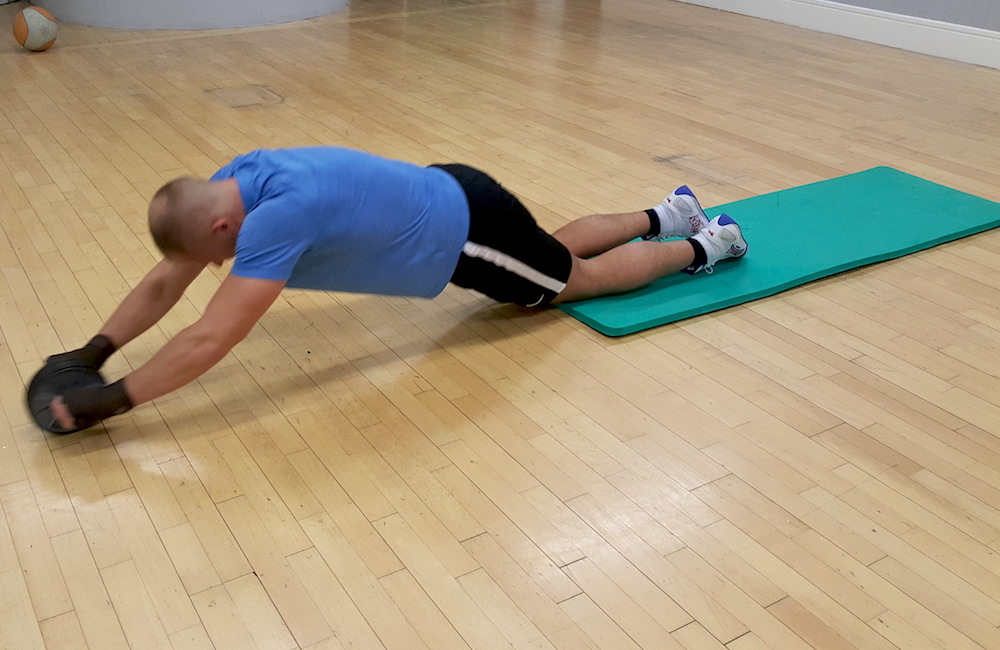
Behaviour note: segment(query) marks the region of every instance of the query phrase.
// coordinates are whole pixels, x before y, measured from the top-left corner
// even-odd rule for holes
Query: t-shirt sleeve
[[[306,225],[300,209],[288,201],[266,200],[254,208],[245,218],[237,238],[236,255],[231,273],[241,277],[272,280],[288,281],[298,260],[312,245],[313,234]]]

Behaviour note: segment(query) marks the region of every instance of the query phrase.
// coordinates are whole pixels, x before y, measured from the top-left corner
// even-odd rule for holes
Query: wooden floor
[[[232,355],[196,383],[86,433],[52,437],[31,426],[22,406],[23,386],[46,356],[84,343],[157,258],[145,227],[145,203],[160,183],[181,174],[209,175],[235,155],[255,148],[323,143],[351,146],[420,163],[458,161],[483,167],[524,198],[547,228],[588,213],[645,209],[685,182],[710,206],[885,164],[996,201],[1000,199],[1000,72],[664,0],[355,0],[350,10],[302,23],[226,32],[125,32],[64,25],[51,52],[27,55],[8,36],[0,45],[0,644],[10,649],[365,648],[796,650],[1000,648],[1000,235],[990,232],[717,313],[620,339],[607,339],[557,311],[525,313],[452,287],[434,301],[288,291]],[[105,366],[112,379],[141,364],[173,334],[196,319],[225,272],[205,273],[173,313]],[[6,25],[25,3],[0,7]]]

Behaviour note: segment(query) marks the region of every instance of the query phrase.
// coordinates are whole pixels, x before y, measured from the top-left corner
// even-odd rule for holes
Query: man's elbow
[[[209,324],[199,322],[193,329],[193,351],[203,365],[214,365],[223,359],[235,345],[245,338],[245,333],[213,327]]]

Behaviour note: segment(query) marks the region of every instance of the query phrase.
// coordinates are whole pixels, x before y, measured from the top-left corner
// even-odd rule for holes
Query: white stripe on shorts
[[[470,257],[484,260],[511,272],[557,294],[561,293],[566,288],[566,283],[546,275],[518,260],[502,252],[489,247],[471,242],[466,242],[463,248],[463,252]]]

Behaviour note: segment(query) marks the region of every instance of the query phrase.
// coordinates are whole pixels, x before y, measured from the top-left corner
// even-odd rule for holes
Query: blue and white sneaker
[[[655,240],[676,237],[690,237],[701,230],[709,224],[709,220],[692,191],[685,185],[678,188],[653,209],[657,215],[659,221],[660,229],[659,234],[643,237],[648,240]]]
[[[691,239],[697,240],[705,250],[707,261],[703,265],[689,267],[683,271],[689,274],[694,274],[704,270],[710,274],[715,264],[721,260],[741,257],[745,255],[748,249],[748,244],[743,235],[740,226],[728,214],[721,214],[710,222],[699,232],[691,236]]]

